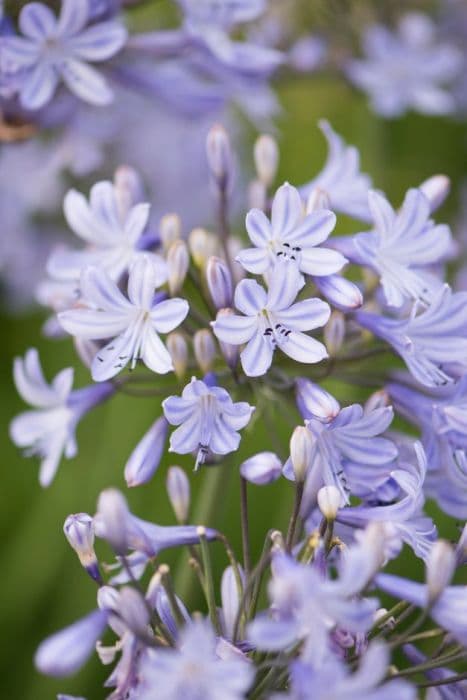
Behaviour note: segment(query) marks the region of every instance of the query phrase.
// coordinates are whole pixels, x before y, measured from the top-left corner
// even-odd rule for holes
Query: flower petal
[[[49,36],[53,33],[56,27],[56,18],[51,9],[42,3],[38,2],[30,2],[22,8],[19,18],[19,27],[22,33],[29,38],[37,40],[43,39]]]
[[[102,75],[97,71],[85,63],[75,59],[68,58],[60,66],[63,79],[70,90],[79,98],[91,104],[99,106],[104,106],[110,104],[113,99],[113,93]]]
[[[320,276],[325,276],[333,274],[341,270],[348,260],[340,252],[325,248],[320,248],[316,247],[312,248],[302,249],[300,257],[300,270],[306,274]]]
[[[247,249],[243,249],[236,255],[236,261],[240,263],[245,270],[254,274],[262,274],[268,269],[271,263],[271,258],[266,248],[249,248]]]
[[[220,341],[234,345],[239,345],[249,341],[257,328],[257,318],[249,316],[239,316],[234,314],[226,315],[219,315],[217,320],[211,324],[215,335]]]
[[[292,331],[287,337],[286,341],[280,345],[280,349],[291,358],[299,362],[306,363],[315,363],[329,357],[325,347],[322,343],[307,335],[301,332]]]
[[[185,319],[189,311],[189,306],[186,300],[179,298],[174,298],[163,301],[155,305],[150,312],[150,316],[154,329],[161,333],[168,333],[181,324]]]
[[[40,61],[27,77],[22,87],[20,94],[20,100],[23,107],[30,110],[35,110],[39,109],[48,103],[52,97],[56,89],[58,82],[58,75],[55,68],[45,62]]]
[[[127,328],[128,324],[128,315],[117,311],[98,311],[90,309],[77,309],[79,308],[65,311],[58,314],[58,320],[61,325],[69,334],[79,338],[97,340],[113,337],[117,335]]]
[[[64,214],[67,222],[73,232],[87,242],[99,245],[106,245],[110,244],[116,239],[112,232],[112,227],[106,222],[100,219],[89,205],[83,194],[75,190],[69,190],[64,199]]]
[[[136,308],[149,311],[151,307],[156,285],[156,272],[154,262],[147,255],[140,255],[134,261],[129,272],[128,289],[128,294],[129,298]]]
[[[117,22],[113,21],[108,21],[96,24],[88,28],[72,38],[67,42],[67,46],[80,58],[87,61],[102,61],[108,59],[117,53],[124,45],[128,36],[125,28]]]
[[[240,355],[241,363],[244,371],[247,376],[259,376],[265,374],[271,365],[273,356],[273,349],[269,341],[259,329],[253,336],[245,348]]]
[[[272,231],[275,236],[282,237],[292,230],[297,227],[303,215],[303,207],[301,198],[297,189],[288,183],[284,183],[277,191],[274,197],[272,205],[271,219]]]
[[[173,370],[173,365],[171,356],[166,347],[159,337],[157,333],[152,327],[147,326],[144,339],[141,349],[141,358],[148,368],[160,374],[165,374]]]
[[[246,228],[250,239],[254,246],[262,248],[266,247],[269,242],[272,238],[271,223],[263,212],[258,209],[253,209],[246,215]]]
[[[58,22],[58,33],[64,37],[70,37],[80,32],[89,20],[89,4],[88,0],[62,0],[62,3],[60,15]]]
[[[331,311],[329,305],[325,302],[316,298],[312,298],[295,303],[287,309],[274,314],[275,318],[286,327],[296,331],[305,331],[310,330],[324,326],[329,319]]]
[[[133,306],[120,291],[117,285],[102,268],[92,266],[84,269],[82,273],[80,286],[84,299],[90,303],[105,311],[112,312],[126,312],[127,314],[134,310]]]
[[[265,308],[267,296],[264,288],[255,281],[250,279],[246,279],[240,281],[235,290],[234,299],[235,306],[243,313],[247,316],[256,316],[258,312]]]

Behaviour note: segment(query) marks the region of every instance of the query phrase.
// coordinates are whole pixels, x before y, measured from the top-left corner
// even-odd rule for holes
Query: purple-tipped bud
[[[204,374],[208,373],[212,368],[216,353],[216,348],[214,338],[211,332],[206,329],[201,329],[194,334],[193,341],[193,345],[195,357],[198,364]]]
[[[100,573],[97,558],[94,549],[94,527],[92,517],[86,513],[77,513],[67,517],[64,524],[64,533],[71,547],[75,550],[82,565],[91,577],[99,583],[103,583]]]
[[[329,521],[334,521],[337,515],[337,513],[341,504],[341,495],[337,487],[330,485],[332,486],[325,486],[319,489],[317,497],[318,506],[324,518]]]
[[[208,134],[206,144],[206,150],[208,163],[212,176],[220,188],[225,188],[231,179],[233,171],[233,160],[230,140],[227,132],[223,126],[217,124],[212,127]]]
[[[276,480],[280,477],[282,470],[282,463],[278,456],[272,452],[265,451],[257,454],[251,457],[242,463],[240,467],[240,472],[243,478],[252,483],[259,485],[267,484]]]
[[[136,204],[142,201],[143,197],[143,187],[140,175],[130,166],[125,165],[119,167],[116,171],[114,177],[114,183],[118,209],[121,219],[124,220],[128,214],[129,210]]]
[[[186,243],[182,240],[177,240],[172,243],[167,253],[168,279],[168,284],[170,293],[172,296],[180,290],[185,280],[189,267],[189,255]]]
[[[326,347],[330,356],[332,357],[337,355],[342,346],[345,336],[345,317],[340,311],[333,311],[329,320],[324,329],[324,338]]]
[[[113,487],[102,491],[99,497],[97,512],[94,518],[95,533],[99,536],[106,540],[117,554],[125,554],[128,548],[127,539],[127,526],[129,515],[129,509],[125,498],[121,492]]]
[[[318,187],[314,187],[310,194],[307,201],[306,208],[306,213],[308,214],[325,209],[330,209],[330,201],[328,193],[324,190]]]
[[[335,307],[343,311],[351,311],[360,307],[363,302],[363,297],[357,285],[341,276],[336,274],[320,277],[314,277],[313,280],[321,293]]]
[[[166,485],[168,496],[176,518],[179,524],[185,524],[188,519],[190,504],[190,486],[189,481],[184,471],[178,466],[173,466],[168,469]]]
[[[426,578],[428,589],[428,595],[430,603],[433,603],[450,583],[454,574],[456,567],[456,555],[452,546],[446,541],[442,540],[438,540],[431,547],[426,564]]]
[[[97,641],[103,632],[107,624],[108,612],[100,610],[95,610],[87,616],[49,637],[40,644],[35,655],[35,666],[42,673],[56,677],[65,677],[73,674],[79,670],[94,650]]]
[[[209,258],[206,267],[206,278],[209,291],[211,298],[216,309],[231,307],[233,298],[233,287],[232,278],[228,267],[224,260],[215,256]]]
[[[167,336],[166,341],[167,348],[171,356],[175,373],[179,379],[184,377],[186,373],[188,362],[188,348],[187,343],[183,335],[178,332],[172,332]]]
[[[305,481],[306,474],[311,464],[314,439],[310,431],[305,426],[299,426],[294,429],[290,442],[290,456],[296,482],[299,483]]]
[[[147,482],[152,478],[158,467],[164,450],[168,429],[168,423],[164,417],[160,417],[154,423],[137,445],[127,461],[124,472],[126,482],[129,487],[138,486]]]
[[[239,345],[233,345],[219,341],[219,346],[228,366],[232,369],[234,369],[238,363],[239,353]],[[218,318],[226,315],[230,315],[234,314],[233,310],[229,308],[219,310],[217,317]]]
[[[448,177],[444,175],[436,175],[429,178],[422,183],[419,188],[427,198],[430,204],[430,211],[433,212],[442,205],[449,193],[450,189],[450,181]]]
[[[336,399],[328,392],[310,380],[305,378],[298,378],[295,383],[296,387],[296,401],[300,412],[305,419],[315,418],[324,423],[328,423],[336,417],[340,410],[340,406]]]
[[[144,599],[140,592],[130,586],[126,586],[121,589],[119,594],[118,611],[119,616],[130,631],[138,637],[147,637],[149,633],[148,625],[149,623],[149,611]]]
[[[259,180],[264,184],[266,188],[270,187],[276,177],[279,160],[279,152],[276,140],[271,136],[267,134],[262,134],[257,139],[254,146],[254,157],[255,165]]]
[[[181,222],[180,217],[176,214],[168,214],[163,216],[159,225],[159,231],[160,237],[164,250],[167,251],[173,243],[181,238]]]

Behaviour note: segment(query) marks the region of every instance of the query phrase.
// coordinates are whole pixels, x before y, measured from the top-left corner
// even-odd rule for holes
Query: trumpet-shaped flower
[[[162,375],[173,370],[172,359],[166,347],[159,337],[159,333],[168,333],[181,324],[188,314],[189,307],[186,301],[178,298],[158,301],[154,296],[158,275],[154,262],[148,256],[140,256],[130,268],[127,299],[102,268],[87,267],[82,274],[81,283],[82,296],[90,308],[74,308],[58,314],[59,321],[67,332],[78,337],[97,340],[111,338],[110,342],[98,351],[92,362],[91,370],[94,381],[103,381],[117,375],[129,362],[132,368],[140,358],[148,368]]]
[[[37,350],[29,349],[24,358],[16,358],[14,362],[14,379],[16,387],[22,398],[35,408],[15,416],[10,425],[10,434],[13,441],[17,446],[27,448],[27,454],[40,456],[41,462],[39,479],[42,486],[48,486],[53,480],[63,453],[69,460],[77,454],[77,446],[75,436],[76,426],[83,415],[96,405],[109,397],[114,391],[113,385],[107,383],[72,391],[73,369],[68,367],[57,374],[51,384],[47,383],[43,375]]]
[[[388,342],[404,360],[415,379],[425,386],[432,387],[440,386],[454,381],[457,375],[453,368],[454,364],[467,369],[467,294],[461,292],[452,294],[450,287],[445,284],[437,293],[429,307],[417,315],[419,306],[415,303],[409,319],[396,320],[358,310],[354,315],[355,320],[361,325]]]
[[[277,347],[294,360],[304,363],[316,363],[327,357],[327,352],[323,344],[302,332],[324,326],[329,319],[330,309],[327,303],[315,298],[305,300],[293,303],[302,283],[293,265],[285,262],[275,266],[268,292],[254,280],[243,280],[237,285],[234,297],[235,305],[245,316],[239,316],[234,314],[220,316],[212,324],[214,332],[220,341],[234,345],[247,344],[240,355],[243,371],[249,376],[260,376],[267,372],[272,362],[274,352]]]
[[[210,387],[203,381],[192,378],[191,382],[184,388],[181,397],[171,396],[164,400],[162,404],[165,416],[168,422],[179,427],[172,433],[170,440],[170,451],[182,454],[197,451],[196,468],[204,461],[209,451],[222,455],[237,450],[240,440],[239,431],[247,425],[255,408],[244,402],[234,403],[226,390],[220,387]]]
[[[54,279],[68,281],[78,281],[83,268],[89,265],[95,265],[103,268],[113,280],[118,281],[120,277],[138,257],[144,254],[153,259],[157,272],[156,286],[163,284],[167,279],[166,264],[160,256],[150,253],[143,253],[139,247],[140,240],[148,221],[150,205],[146,203],[135,202],[133,198],[129,198],[127,191],[108,181],[96,183],[91,189],[89,204],[84,195],[75,190],[70,190],[64,198],[64,213],[68,224],[74,233],[86,242],[87,246],[84,250],[59,249],[53,252],[47,264],[48,272]]]
[[[274,267],[277,258],[282,257],[294,262],[301,273],[319,276],[330,275],[340,270],[347,261],[339,252],[326,248],[319,247],[328,237],[335,226],[336,218],[334,213],[326,209],[320,209],[305,215],[301,198],[297,189],[286,183],[277,190],[272,203],[271,222],[260,209],[251,209],[246,218],[246,228],[250,239],[255,247],[240,251],[236,258],[246,270],[255,274],[262,274]]]
[[[359,262],[369,266],[379,275],[386,301],[389,306],[401,307],[407,299],[430,302],[441,283],[439,279],[426,271],[427,267],[443,260],[449,252],[452,242],[449,227],[445,225],[435,225],[430,218],[430,202],[421,189],[411,189],[407,193],[400,211],[396,213],[383,195],[371,190],[368,199],[375,229],[371,232],[358,234],[354,240]]]
[[[97,105],[105,105],[111,102],[113,95],[105,79],[87,63],[104,61],[115,55],[125,44],[127,33],[124,27],[115,20],[97,23],[86,28],[91,16],[88,0],[62,0],[60,16],[56,18],[50,8],[39,2],[31,2],[24,6],[20,14],[19,25],[23,36],[5,36],[1,38],[2,68],[8,72],[25,71],[25,76],[21,83],[19,96],[22,106],[31,111],[44,107],[52,98],[61,79],[79,99]]]

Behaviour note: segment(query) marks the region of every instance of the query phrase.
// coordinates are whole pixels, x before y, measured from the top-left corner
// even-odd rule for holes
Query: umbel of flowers
[[[254,200],[243,225],[233,228],[230,207],[234,178],[233,154],[226,130],[216,125],[207,136],[207,156],[219,225],[215,233],[198,227],[185,236],[178,216],[165,216],[154,230],[136,171],[120,168],[114,180],[94,184],[89,199],[74,190],[65,195],[66,222],[81,240],[81,248],[60,248],[52,254],[47,269],[56,328],[73,337],[78,360],[90,369],[90,385],[73,389],[73,368],[63,369],[49,384],[34,348],[15,361],[14,376],[19,393],[33,408],[17,416],[11,424],[12,441],[40,458],[40,483],[49,486],[62,458],[77,454],[76,425],[97,405],[121,393],[159,396],[162,408],[123,468],[128,486],[160,480],[157,470],[164,452],[192,456],[193,474],[173,465],[168,471],[166,485],[176,524],[154,524],[131,513],[123,493],[111,487],[100,494],[95,515],[80,513],[67,516],[63,532],[97,589],[96,609],[40,644],[34,661],[41,672],[60,677],[75,673],[94,651],[112,669],[107,680],[113,700],[283,698],[298,700],[416,698],[419,688],[432,686],[460,698],[466,691],[462,665],[467,655],[467,590],[452,580],[467,558],[467,531],[460,528],[457,543],[438,539],[436,525],[424,510],[425,498],[434,498],[447,515],[463,520],[467,512],[467,407],[465,384],[467,365],[467,295],[448,286],[443,271],[454,250],[450,229],[432,218],[450,188],[446,177],[436,176],[412,188],[396,209],[359,169],[358,154],[325,123],[321,125],[331,149],[324,169],[300,187],[285,183],[272,192],[279,157],[275,140],[264,134],[255,145],[256,178],[250,190]],[[193,522],[190,480],[203,480],[205,467],[239,469],[241,486],[239,513],[243,552],[237,552],[214,522]],[[267,484],[279,480],[294,497],[287,527],[282,530],[271,512],[261,556],[251,553],[248,491],[267,499]],[[244,433],[254,433],[267,414],[265,402],[274,402],[291,416],[288,446],[261,442],[245,461],[236,454]],[[187,549],[205,605],[201,612],[190,611],[177,590],[162,553],[169,548]],[[425,563],[426,577],[418,582],[384,573],[385,566],[398,556],[404,544]],[[333,395],[323,386],[329,377],[348,387],[358,384],[369,389],[363,406]],[[226,553],[219,591],[210,551],[216,540]],[[342,211],[353,216],[356,233],[342,237],[333,233]],[[97,558],[94,539],[106,540],[116,559],[109,565]],[[395,412],[414,425],[419,435],[393,426]],[[426,656],[422,642],[436,639],[435,651]]]

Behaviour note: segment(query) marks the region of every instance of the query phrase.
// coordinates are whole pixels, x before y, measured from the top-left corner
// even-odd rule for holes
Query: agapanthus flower
[[[320,276],[332,274],[340,270],[347,261],[339,252],[320,246],[328,237],[335,226],[336,218],[333,212],[323,209],[305,214],[301,198],[297,189],[286,183],[277,190],[272,203],[271,222],[260,209],[252,209],[246,216],[246,228],[250,239],[255,247],[242,250],[236,258],[246,270],[255,274],[262,274],[272,269],[280,256],[294,263],[299,271],[305,274]]]
[[[204,621],[189,623],[180,635],[176,649],[160,649],[149,652],[142,670],[143,683],[140,696],[141,700],[151,700],[154,696],[154,689],[157,688],[157,696],[162,700],[171,700],[175,698],[203,698],[203,700],[242,700],[253,681],[255,673],[254,667],[243,655],[232,647],[232,653],[225,659],[217,653],[217,642],[215,634],[210,625]]]
[[[234,298],[235,305],[245,316],[239,316],[235,314],[219,316],[212,325],[215,334],[220,341],[234,345],[247,344],[240,354],[241,363],[246,376],[259,376],[267,372],[272,362],[274,352],[277,348],[296,361],[304,363],[316,363],[327,357],[327,352],[323,344],[302,332],[324,326],[329,319],[330,311],[329,305],[316,297],[293,303],[302,284],[293,264],[285,262],[275,266],[268,291],[255,281],[250,279],[242,280],[236,287]]]
[[[380,436],[389,426],[393,418],[393,411],[391,407],[377,408],[366,414],[360,404],[354,404],[340,410],[336,416],[325,423],[315,417],[304,421],[313,438],[313,446],[309,456],[308,472],[307,476],[308,488],[315,492],[323,484],[336,486],[342,495],[342,504],[348,503],[350,492],[359,494],[362,488],[367,489],[387,479],[398,453],[396,445],[390,440]],[[284,467],[284,474],[289,478],[294,478],[290,457]]]
[[[467,680],[461,680],[458,682],[453,682],[453,670],[445,667],[429,668],[423,672],[425,677],[428,681],[444,681],[446,682],[438,687],[434,686],[429,689],[429,696],[430,700],[462,700],[467,694]],[[403,648],[404,654],[413,665],[416,665],[429,663],[429,656],[423,653],[412,644],[404,644]]]
[[[23,36],[6,36],[1,38],[2,69],[8,72],[25,71],[19,94],[22,106],[30,110],[36,110],[47,104],[52,98],[61,79],[76,96],[87,102],[98,105],[108,104],[112,99],[112,92],[102,75],[87,63],[104,61],[115,55],[125,44],[127,33],[122,24],[114,20],[94,24],[86,28],[90,18],[90,8],[87,0],[62,0],[60,15],[57,19],[50,8],[40,2],[30,2],[22,9],[19,19],[19,26]]]
[[[396,213],[385,197],[376,191],[369,191],[368,200],[375,228],[372,232],[358,234],[354,240],[359,263],[370,267],[379,275],[387,305],[400,308],[406,300],[419,300],[429,303],[441,285],[441,280],[431,273],[428,266],[444,261],[450,251],[452,243],[449,227],[445,225],[435,225],[430,218],[430,202],[420,189],[409,189],[400,210]]]
[[[23,399],[35,408],[20,414],[11,421],[10,428],[11,438],[16,445],[27,449],[27,454],[40,456],[41,461],[39,479],[42,486],[49,486],[55,476],[62,454],[69,460],[77,454],[77,445],[75,435],[77,424],[84,415],[95,406],[108,398],[114,391],[114,387],[108,383],[72,391],[74,372],[72,368],[67,368],[58,373],[49,385],[43,375],[38,353],[36,349],[29,349],[23,358],[16,358],[14,362],[14,379],[17,390]]]
[[[203,381],[192,378],[191,382],[184,388],[181,397],[175,396],[170,396],[162,402],[165,417],[170,424],[179,426],[172,434],[170,440],[170,450],[183,455],[197,450],[196,467],[204,461],[210,451],[215,454],[224,455],[236,450],[240,442],[240,436],[238,432],[247,425],[255,409],[246,402],[233,402],[229,394],[225,389],[215,386],[209,386]]]
[[[455,108],[455,100],[453,94],[446,88],[459,73],[462,67],[462,52],[452,44],[443,43],[438,40],[436,33],[436,26],[429,16],[419,13],[409,13],[400,19],[396,32],[381,25],[373,25],[364,33],[364,46],[365,58],[350,60],[346,72],[352,81],[369,94],[374,111],[386,117],[396,117],[411,109],[426,114],[445,114],[453,112]]]
[[[455,381],[459,367],[467,369],[467,293],[452,293],[449,285],[443,285],[427,308],[419,313],[420,305],[415,303],[408,319],[394,319],[362,311],[355,312],[354,318],[358,323],[389,343],[403,359],[415,379],[427,387],[435,387]]]
[[[156,266],[149,256],[140,256],[134,262],[129,272],[128,287],[128,298],[124,296],[117,286],[101,268],[89,267],[83,271],[81,279],[81,290],[83,301],[89,308],[76,308],[61,312],[58,316],[60,322],[67,332],[80,338],[86,338],[94,340],[112,338],[110,342],[97,352],[90,367],[94,381],[103,381],[113,377],[129,364],[133,369],[140,358],[145,365],[156,373],[163,374],[173,370],[172,359],[166,347],[159,337],[159,333],[168,333],[182,323],[189,311],[188,302],[179,298],[161,300],[154,297],[158,276]]]
[[[368,175],[360,171],[360,156],[356,147],[347,145],[342,138],[332,128],[326,120],[320,120],[319,126],[328,143],[328,157],[322,170],[309,182],[300,188],[301,196],[306,200],[315,189],[323,190],[329,198],[331,209],[365,221],[370,220],[367,197],[368,191],[371,186],[371,180]]]
[[[120,277],[143,252],[141,248],[141,238],[148,222],[150,205],[137,200],[137,193],[121,186],[118,181],[123,169],[119,169],[114,182],[102,181],[92,186],[88,203],[84,195],[75,190],[70,190],[66,195],[64,201],[64,213],[68,224],[74,233],[86,242],[87,246],[84,250],[59,249],[52,253],[46,268],[53,279],[66,281],[73,280],[78,281],[83,268],[89,265],[95,265],[103,268],[113,280],[118,281]],[[156,287],[167,281],[167,271],[165,262],[160,256],[146,251],[144,254],[153,260],[157,273]]]

